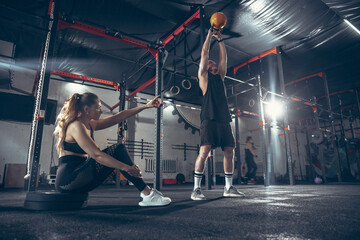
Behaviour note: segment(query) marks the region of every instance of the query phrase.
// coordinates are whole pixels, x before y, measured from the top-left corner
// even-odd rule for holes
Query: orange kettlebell
[[[225,14],[221,12],[216,12],[214,13],[213,13],[210,19],[210,23],[213,28],[221,31],[226,24],[227,19],[226,18]]]

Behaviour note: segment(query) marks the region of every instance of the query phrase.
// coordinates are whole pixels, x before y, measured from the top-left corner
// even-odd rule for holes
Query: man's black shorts
[[[231,128],[230,123],[223,123],[211,120],[204,120],[201,124],[200,130],[201,142],[201,146],[204,145],[212,145],[213,150],[214,148],[221,147],[223,151],[225,147],[234,147],[235,143]]]

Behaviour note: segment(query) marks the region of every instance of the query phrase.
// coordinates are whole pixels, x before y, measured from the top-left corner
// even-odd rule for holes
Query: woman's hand
[[[158,108],[162,106],[163,106],[163,105],[159,99],[157,99],[161,96],[158,96],[148,102],[145,106],[148,108],[152,108],[153,107]]]
[[[128,166],[128,167],[125,171],[131,175],[132,176],[137,178],[141,178],[142,176],[141,171],[137,165],[131,165],[133,166]]]

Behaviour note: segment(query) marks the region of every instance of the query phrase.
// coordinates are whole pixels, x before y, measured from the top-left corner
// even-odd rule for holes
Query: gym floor
[[[237,187],[246,194],[246,198],[238,199],[222,198],[223,186],[216,186],[212,190],[203,192],[208,197],[208,201],[193,201],[189,198],[193,185],[166,185],[161,189],[164,194],[172,198],[173,202],[170,206],[143,208],[136,205],[140,199],[138,192],[131,186],[122,187],[118,189],[111,185],[104,185],[90,193],[87,207],[80,210],[70,211],[30,211],[23,208],[26,191],[0,189],[0,239],[328,239],[360,239],[360,185],[347,185],[329,184],[327,185],[300,185],[292,186],[286,185],[266,187],[259,185],[242,185]]]

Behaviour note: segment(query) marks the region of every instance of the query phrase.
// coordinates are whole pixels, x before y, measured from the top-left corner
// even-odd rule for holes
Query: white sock
[[[229,172],[225,172],[225,186],[228,191],[232,185],[232,183],[233,173],[231,172],[227,173]]]
[[[203,174],[203,172],[199,172],[195,171],[194,174],[194,191],[196,188],[200,188],[201,186],[201,182]]]

